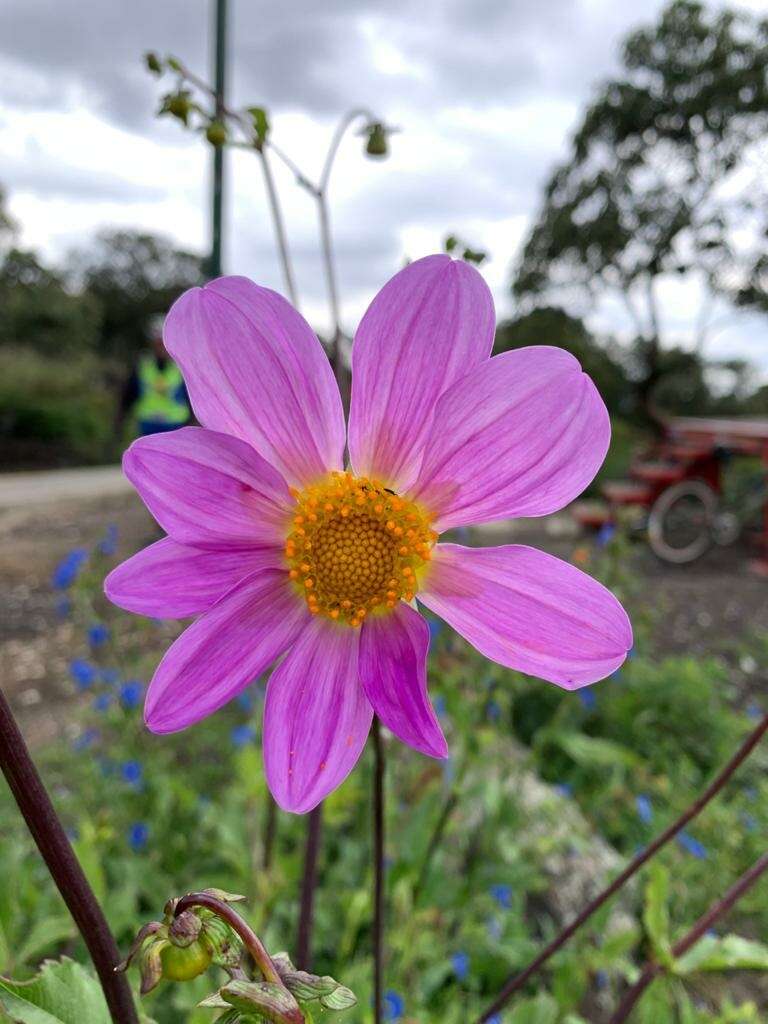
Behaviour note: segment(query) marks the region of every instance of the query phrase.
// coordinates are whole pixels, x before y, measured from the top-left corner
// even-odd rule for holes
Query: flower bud
[[[382,158],[387,156],[389,151],[388,142],[388,133],[384,124],[379,122],[372,122],[366,126],[367,139],[365,150],[367,155],[376,158]]]
[[[175,981],[185,981],[190,980],[205,972],[211,963],[211,954],[201,941],[194,941],[189,945],[182,947],[168,943],[164,945],[160,953],[162,965],[162,976],[167,979]]]
[[[163,68],[161,60],[155,52],[150,51],[145,53],[144,58],[147,69],[151,72],[158,75],[162,74]]]
[[[217,147],[221,147],[226,143],[228,134],[226,126],[223,122],[215,120],[210,122],[206,130],[206,137],[209,143]]]
[[[200,935],[203,926],[199,917],[193,911],[186,911],[173,919],[169,927],[169,939],[177,947],[186,947],[192,944]]]

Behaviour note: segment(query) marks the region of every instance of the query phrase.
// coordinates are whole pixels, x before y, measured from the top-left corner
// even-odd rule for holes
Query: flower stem
[[[297,941],[296,962],[300,970],[310,971],[312,960],[312,935],[315,891],[317,886],[317,865],[322,823],[322,802],[310,812],[307,821],[307,828],[304,867],[302,884],[300,910]]]
[[[753,886],[768,867],[768,852],[766,852],[740,877],[722,898],[713,904],[698,920],[688,933],[672,947],[672,954],[676,957],[680,957],[699,941],[717,920],[732,908],[735,903]],[[636,982],[626,993],[616,1012],[611,1019],[610,1024],[623,1024],[647,987],[665,968],[656,961],[649,961]]]
[[[545,947],[523,971],[510,977],[495,1000],[478,1019],[477,1024],[483,1024],[502,1009],[514,993],[518,991],[572,936],[592,915],[634,875],[692,819],[716,796],[760,741],[768,729],[768,715],[765,715],[741,746],[709,785],[678,818],[629,863],[627,867],[600,893],[586,905],[573,921],[568,925]]]
[[[52,877],[82,935],[99,977],[114,1024],[139,1024],[131,991],[125,978],[114,971],[121,959],[116,943],[101,909],[77,859],[37,770],[5,696],[0,689],[0,766],[22,815]]]
[[[383,971],[384,949],[384,893],[385,873],[384,854],[385,832],[385,756],[378,718],[374,717],[372,725],[372,734],[374,753],[373,831],[374,875],[373,950],[374,1009],[374,1024],[381,1024],[383,1017]]]
[[[262,168],[266,192],[273,223],[273,229],[282,267],[285,285],[288,297],[295,309],[299,308],[298,295],[289,250],[281,208],[266,150],[263,146],[256,146]]]
[[[237,933],[259,969],[265,981],[277,984],[284,988],[284,984],[269,954],[258,936],[242,917],[230,906],[209,893],[201,892],[194,892],[181,897],[174,910],[174,917],[196,906],[205,908],[215,913]]]

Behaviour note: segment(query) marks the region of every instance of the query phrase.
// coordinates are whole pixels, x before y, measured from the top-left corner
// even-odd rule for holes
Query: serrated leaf
[[[65,957],[58,961],[45,961],[39,973],[31,981],[17,982],[12,979],[0,978],[0,1006],[17,1024],[111,1024],[111,1017],[99,982],[79,964]]]
[[[670,937],[669,932],[670,928],[668,904],[669,872],[659,864],[652,864],[645,892],[645,903],[643,913],[643,922],[657,959],[665,966],[671,966],[672,960]]]
[[[677,975],[685,975],[697,972],[731,970],[739,969],[768,970],[768,945],[732,934],[721,938],[713,936],[705,936],[685,954],[674,961],[673,969]]]

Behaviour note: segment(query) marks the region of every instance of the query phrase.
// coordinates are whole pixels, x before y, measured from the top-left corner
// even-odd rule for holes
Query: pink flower
[[[402,741],[431,757],[447,757],[446,741],[427,694],[426,667],[429,632],[414,599],[433,610],[489,659],[574,690],[614,672],[632,644],[631,626],[621,605],[604,587],[570,564],[523,545],[471,548],[435,540],[452,527],[555,512],[576,497],[595,475],[609,446],[610,420],[595,387],[571,355],[553,347],[526,348],[490,358],[495,322],[492,298],[481,276],[468,265],[438,254],[415,262],[396,275],[376,296],[358,328],[353,351],[353,385],[348,435],[336,382],[320,344],[306,322],[281,296],[242,277],[223,278],[183,294],[166,320],[165,343],[183,372],[201,426],[138,439],[125,454],[124,470],[167,535],[114,570],[104,586],[111,601],[131,611],[161,618],[200,616],[166,652],[148,689],[145,722],[157,734],[180,730],[219,709],[282,656],[267,685],[263,753],[269,787],[283,809],[306,813],[346,778],[362,752],[374,713]],[[348,436],[350,470],[342,469]]]

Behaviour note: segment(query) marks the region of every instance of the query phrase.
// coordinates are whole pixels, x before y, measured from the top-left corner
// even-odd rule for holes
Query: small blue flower
[[[56,565],[51,578],[52,586],[56,589],[67,589],[75,582],[82,566],[88,557],[88,551],[84,549],[73,549]]]
[[[435,712],[439,718],[444,718],[447,713],[447,707],[445,697],[442,695],[438,695],[433,699],[433,704]]]
[[[708,855],[706,849],[702,843],[685,831],[681,831],[676,838],[681,847],[697,859],[706,859]]]
[[[489,892],[500,907],[504,909],[510,909],[512,905],[512,887],[507,884],[500,883],[491,885]]]
[[[747,831],[755,831],[757,827],[757,820],[754,815],[744,812],[742,812],[740,816],[742,823]]]
[[[101,623],[94,623],[88,629],[87,635],[88,641],[91,647],[96,648],[104,645],[110,639],[110,632],[107,626]]]
[[[491,698],[487,703],[486,708],[486,714],[489,720],[493,722],[498,722],[501,717],[502,711],[501,707],[497,701]]]
[[[102,554],[108,556],[114,555],[117,547],[118,533],[118,528],[116,524],[108,524],[104,537],[98,542],[97,547],[98,551]]]
[[[243,747],[251,743],[255,738],[255,731],[251,726],[243,724],[235,727],[231,730],[230,736],[232,744],[237,748]]]
[[[502,1024],[502,1018],[500,1014],[494,1014],[487,1020],[487,1024]]]
[[[73,742],[73,749],[77,751],[82,751],[91,747],[99,738],[98,730],[90,728],[83,731]]]
[[[635,799],[637,814],[643,823],[648,824],[651,822],[653,815],[653,810],[650,798],[644,794],[638,794]]]
[[[755,801],[758,797],[758,793],[757,788],[753,786],[749,786],[744,788],[744,793],[747,798],[751,801]]]
[[[128,843],[132,850],[138,852],[146,847],[149,837],[149,831],[147,825],[142,822],[135,822],[130,827],[128,831],[127,838]]]
[[[114,696],[108,692],[100,694],[94,698],[92,705],[93,709],[99,713],[103,713],[107,711],[111,705]]]
[[[565,782],[555,783],[554,788],[557,793],[563,797],[568,798],[573,797],[573,789],[571,784]]]
[[[244,711],[252,711],[254,704],[254,694],[251,688],[249,687],[236,696],[236,702]]]
[[[139,704],[142,697],[144,688],[142,683],[133,679],[122,684],[119,693],[121,703],[127,709],[135,709]]]
[[[577,690],[578,696],[584,708],[588,711],[594,710],[597,705],[597,696],[590,686],[588,687]]]
[[[122,779],[130,785],[138,787],[142,780],[142,765],[137,761],[129,761],[122,764],[120,769]]]
[[[467,977],[469,973],[470,961],[469,955],[465,952],[460,951],[451,955],[451,963],[454,974],[459,981],[464,981]]]
[[[84,690],[90,688],[94,683],[96,676],[96,669],[90,663],[83,659],[74,659],[69,665],[70,674],[80,690]]]
[[[384,995],[383,1002],[384,1020],[388,1022],[396,1022],[401,1020],[405,1011],[405,1005],[403,997],[398,993],[392,990],[388,990]]]
[[[755,720],[763,718],[763,712],[760,706],[757,703],[753,702],[746,707],[746,713],[749,718]]]
[[[599,529],[596,536],[596,542],[599,547],[605,547],[610,543],[616,532],[616,526],[612,523],[604,523]]]
[[[443,624],[441,620],[435,619],[429,619],[428,624],[430,639],[430,644],[433,645],[442,631],[443,629]]]
[[[600,990],[604,989],[608,986],[609,980],[608,973],[604,970],[600,969],[596,972],[595,977],[596,987]]]

